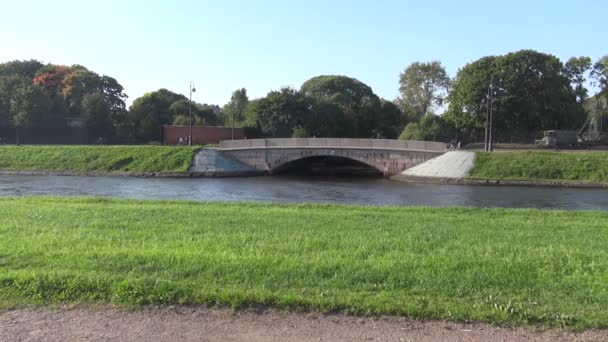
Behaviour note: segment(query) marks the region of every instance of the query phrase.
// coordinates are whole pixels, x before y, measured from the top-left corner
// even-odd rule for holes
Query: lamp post
[[[192,128],[193,124],[192,115],[192,94],[196,91],[194,81],[190,81],[190,90],[189,109],[189,136],[188,145],[191,146],[192,144]]]
[[[234,100],[235,100],[233,95],[231,98],[232,106],[233,104],[232,113],[232,123],[231,136],[231,140],[234,140],[234,116],[236,108],[236,106]]]
[[[487,108],[485,129],[484,144],[484,150],[487,152],[492,152],[494,147],[493,142],[493,116],[494,112],[493,108],[494,102],[494,88],[493,79],[489,86],[487,95],[486,100],[486,106]]]

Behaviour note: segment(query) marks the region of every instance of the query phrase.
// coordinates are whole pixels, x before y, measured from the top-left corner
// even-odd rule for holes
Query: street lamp
[[[485,132],[484,141],[484,149],[486,152],[490,152],[494,150],[493,139],[493,116],[494,112],[493,108],[494,102],[494,90],[493,77],[492,81],[489,86],[487,95],[486,100],[486,107],[487,111],[486,116]]]
[[[232,112],[232,123],[231,136],[231,140],[234,140],[234,117],[236,109],[235,101],[234,96],[231,97],[232,107],[233,105]]]
[[[192,116],[192,94],[196,91],[194,81],[190,81],[190,91],[189,110],[189,138],[188,145],[191,146],[192,144],[192,127],[193,123]]]

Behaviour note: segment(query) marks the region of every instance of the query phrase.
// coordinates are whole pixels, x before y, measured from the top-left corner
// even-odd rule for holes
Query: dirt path
[[[165,308],[147,308],[134,311],[106,308],[46,309],[28,309],[0,312],[0,341],[246,341],[530,341],[587,341],[608,340],[608,331],[589,331],[577,334],[560,331],[535,332],[522,328],[511,329],[494,327],[482,324],[467,325],[439,321],[423,322],[391,317],[381,318],[362,318],[334,315],[288,313],[270,310],[258,312],[179,307]]]

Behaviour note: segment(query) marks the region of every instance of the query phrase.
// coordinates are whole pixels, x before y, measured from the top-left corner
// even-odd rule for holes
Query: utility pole
[[[196,93],[195,85],[193,81],[191,81],[190,84],[190,90],[189,109],[189,134],[188,145],[192,147],[192,128],[193,124],[192,111],[192,95],[195,91]]]
[[[494,146],[493,145],[493,114],[494,92],[493,81],[489,84],[486,100],[486,110],[487,108],[486,115],[485,132],[484,139],[484,150],[487,152],[493,151]]]
[[[490,92],[488,87],[488,92],[485,100],[486,106],[486,117],[485,124],[484,145],[484,151],[487,152],[489,151],[488,139],[489,135],[489,126],[490,112],[489,108],[490,96]]]
[[[489,111],[489,152],[493,151],[494,147],[493,140],[493,118],[494,104],[493,106],[494,100],[494,93],[493,84],[490,84],[490,90]]]
[[[236,105],[234,96],[231,97],[232,103],[232,107],[233,105],[232,112],[232,123],[231,136],[231,140],[234,140],[234,129],[235,123],[234,121],[235,117]]]

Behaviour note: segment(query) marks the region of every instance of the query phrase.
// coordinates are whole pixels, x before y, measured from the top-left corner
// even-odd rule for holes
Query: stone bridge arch
[[[222,141],[218,150],[223,156],[234,159],[257,170],[271,174],[282,166],[300,159],[315,157],[331,156],[349,159],[365,164],[379,171],[386,176],[391,176],[443,154],[445,150],[445,144],[438,142],[412,141],[377,139],[310,138],[288,138],[286,139],[261,139],[226,141]]]
[[[365,165],[375,170],[384,175],[388,175],[389,171],[389,165],[386,165],[386,160],[383,155],[377,155],[383,152],[373,152],[360,150],[344,149],[331,149],[303,149],[287,151],[283,150],[270,150],[267,161],[268,170],[270,174],[274,174],[283,169],[290,164],[298,161],[320,157],[332,157],[355,161]]]

